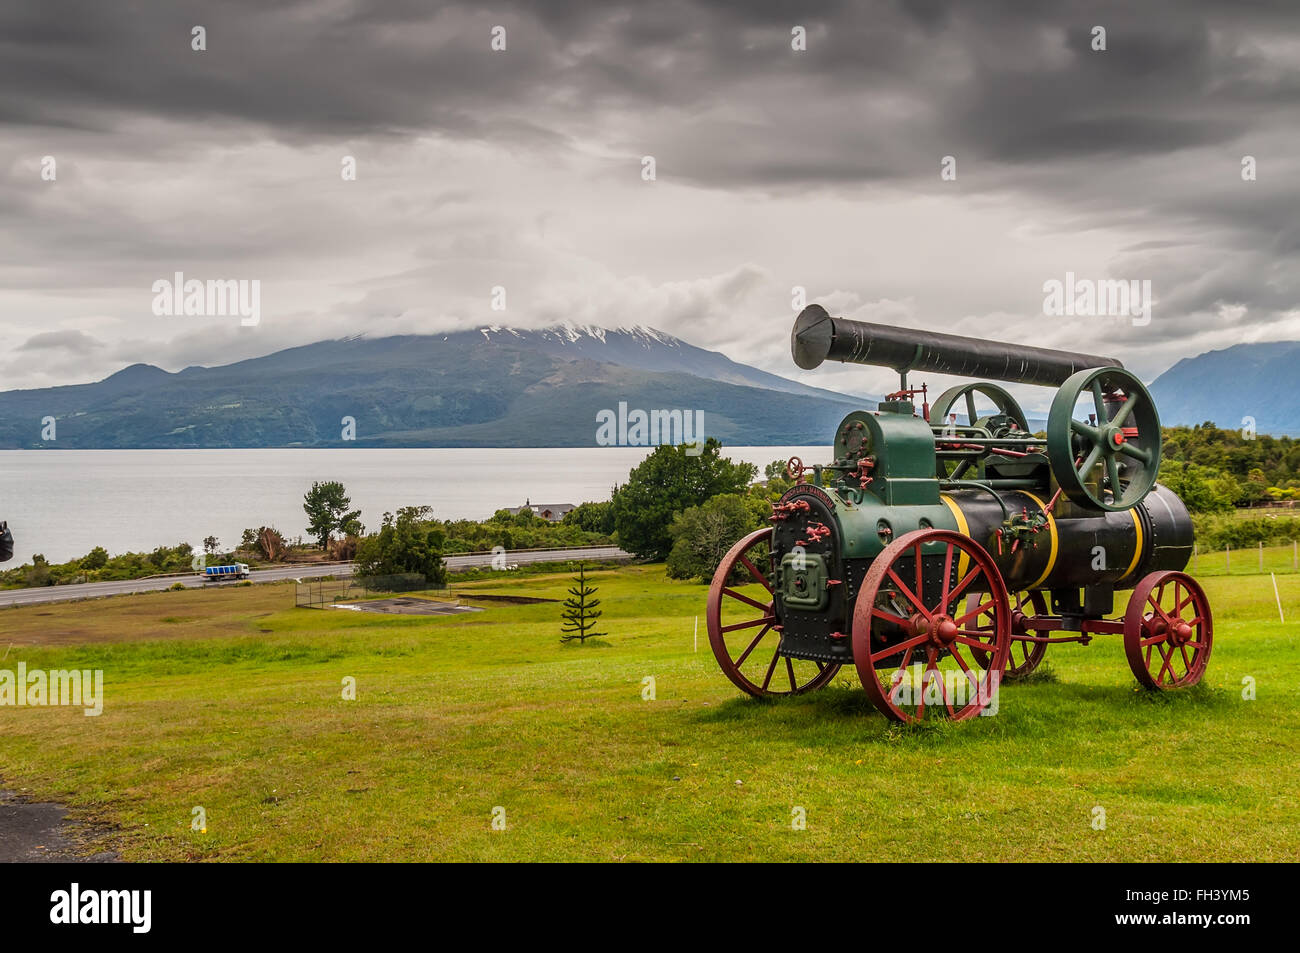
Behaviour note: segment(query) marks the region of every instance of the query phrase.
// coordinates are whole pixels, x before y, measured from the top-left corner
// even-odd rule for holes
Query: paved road
[[[102,851],[89,856],[78,853],[72,830],[66,820],[66,810],[59,804],[29,802],[15,797],[0,789],[0,863],[29,862],[112,862],[118,859],[116,854],[110,851]]]
[[[0,590],[0,607],[68,601],[166,589],[178,582],[189,588],[216,587],[233,583],[208,583],[196,575],[189,575],[9,590]],[[604,560],[630,558],[628,554],[613,545],[583,548],[508,552],[505,559],[512,565],[570,559]],[[308,564],[251,571],[249,580],[260,583],[310,578],[331,575],[338,577],[353,575],[352,563]],[[492,553],[448,556],[445,561],[450,569],[481,567],[492,565]]]

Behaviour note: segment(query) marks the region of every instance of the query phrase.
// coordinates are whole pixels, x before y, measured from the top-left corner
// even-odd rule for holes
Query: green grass
[[[851,668],[819,694],[777,703],[744,698],[719,674],[703,630],[704,586],[666,581],[659,566],[593,573],[605,609],[603,645],[560,645],[557,604],[488,605],[485,612],[445,618],[406,618],[292,608],[292,586],[153,594],[76,604],[3,610],[2,668],[103,668],[107,698],[100,718],[61,708],[0,708],[0,787],[67,803],[80,820],[110,826],[125,860],[304,860],[1293,860],[1300,852],[1300,661],[1293,622],[1278,623],[1269,576],[1205,579],[1216,614],[1215,647],[1205,682],[1191,691],[1158,695],[1137,691],[1117,636],[1048,649],[1045,676],[1003,688],[998,716],[909,728],[889,724],[871,708]],[[567,575],[457,585],[457,590],[563,597]],[[1300,622],[1300,581],[1279,578],[1287,617]],[[189,829],[194,806],[207,810],[207,833]],[[341,700],[343,678],[356,678],[357,701]],[[505,808],[506,830],[491,830],[493,807]],[[1259,698],[1242,700],[1242,679],[1254,678]],[[700,652],[692,653],[692,620],[700,615]],[[796,806],[806,811],[807,830],[791,829]],[[655,678],[656,700],[641,700],[646,676]],[[1097,806],[1106,809],[1106,830],[1090,826]]]

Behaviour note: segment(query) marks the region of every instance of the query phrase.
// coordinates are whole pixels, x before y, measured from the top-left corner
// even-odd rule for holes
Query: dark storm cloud
[[[709,343],[737,341],[734,356],[758,360],[771,342],[745,336],[746,307],[725,276],[745,274],[744,293],[771,302],[787,295],[794,254],[738,234],[731,260],[689,270],[698,203],[677,198],[657,212],[612,192],[645,153],[657,157],[660,182],[777,209],[792,241],[815,230],[844,260],[820,278],[823,291],[891,312],[895,302],[949,288],[949,299],[916,304],[924,320],[976,329],[987,315],[1010,314],[1034,331],[1039,284],[1082,261],[1105,261],[1108,276],[1151,279],[1160,305],[1150,326],[1112,330],[1158,369],[1170,358],[1297,311],[1298,275],[1300,16],[1291,0],[1022,3],[1018,0],[807,3],[735,0],[602,3],[254,2],[30,2],[0,5],[0,205],[0,287],[22,293],[23,339],[57,319],[135,322],[147,307],[149,282],[175,268],[212,277],[274,265],[322,286],[338,251],[374,254],[335,301],[393,314],[444,295],[458,275],[489,288],[506,262],[528,278],[538,316],[570,314],[588,292],[546,286],[560,254],[605,268],[610,300],[653,314],[687,337],[710,315]],[[979,235],[900,289],[859,287],[858,263],[886,244],[919,258],[970,209],[988,209],[1005,234],[1024,224],[1054,255],[1050,273],[1007,273]],[[228,357],[211,328],[152,342],[145,331],[90,324],[116,355],[137,346],[190,361]],[[573,244],[518,240],[527,225],[563,230],[566,210],[588,218],[641,216],[660,244],[624,229],[622,244],[569,225]],[[71,289],[117,289],[117,304],[71,306],[53,319],[39,311],[43,297]],[[549,199],[541,174],[571,164],[606,192]],[[361,153],[366,191],[338,192],[338,155]],[[46,152],[60,157],[58,189],[37,187],[36,163]],[[916,204],[878,232],[875,205]],[[1243,183],[1238,166],[1245,153],[1259,158],[1259,181]],[[940,182],[939,161],[956,156],[959,180]],[[491,28],[507,27],[508,52],[490,51]],[[193,25],[207,28],[207,51],[190,50]],[[794,24],[807,28],[807,52],[790,49]],[[485,150],[481,157],[439,153],[440,144]],[[1095,25],[1106,27],[1106,51],[1091,49]],[[443,309],[464,317],[475,312],[462,301]],[[316,301],[294,312],[308,326]],[[618,253],[644,239],[641,257]],[[662,246],[676,234],[685,253]]]
[[[329,136],[434,132],[452,137],[558,141],[601,127],[605,110],[658,112],[672,107],[703,118],[711,108],[739,107],[744,119],[700,118],[666,149],[683,156],[675,175],[722,187],[932,177],[935,148],[981,161],[1018,163],[1101,154],[1156,154],[1239,138],[1272,99],[1293,107],[1296,79],[1251,39],[1297,38],[1296,17],[1282,4],[1205,5],[1181,2],[1130,4],[787,3],[507,4],[490,5],[185,3],[120,5],[86,2],[8,4],[0,14],[0,121],[93,129],[129,114],[258,123],[274,136]],[[507,28],[510,48],[504,56],[489,50],[490,29],[499,22]],[[798,22],[810,32],[806,54],[790,50],[790,28]],[[207,52],[190,50],[190,28],[197,23],[207,28]],[[1093,24],[1107,27],[1107,51],[1090,48]]]

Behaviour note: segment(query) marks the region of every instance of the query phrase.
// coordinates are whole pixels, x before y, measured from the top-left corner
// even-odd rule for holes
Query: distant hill
[[[568,326],[539,330],[487,328],[444,335],[416,335],[324,341],[221,367],[190,367],[174,374],[150,365],[134,364],[97,383],[0,393],[0,448],[177,448],[374,446],[397,447],[478,446],[546,447],[595,445],[597,411],[618,408],[703,410],[705,433],[734,445],[825,443],[847,410],[874,406],[874,401],[810,387],[741,364],[653,329],[614,330]],[[41,420],[49,414],[57,419],[57,441],[41,441]],[[356,418],[356,442],[341,440],[344,416]]]
[[[1235,429],[1243,426],[1243,417],[1254,417],[1257,432],[1278,435],[1300,435],[1300,341],[1241,344],[1182,360],[1158,377],[1150,386],[1164,426],[1191,425],[1212,421],[1222,428]]]

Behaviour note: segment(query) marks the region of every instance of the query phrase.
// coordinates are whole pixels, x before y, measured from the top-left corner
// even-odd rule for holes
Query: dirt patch
[[[333,603],[328,608],[345,610],[391,614],[418,615],[451,615],[485,611],[480,608],[408,597],[377,600],[368,600],[351,603]]]
[[[25,862],[60,862],[110,863],[120,861],[118,854],[106,848],[107,830],[94,830],[68,821],[66,808],[58,804],[31,801],[6,791],[0,791],[0,863]]]

